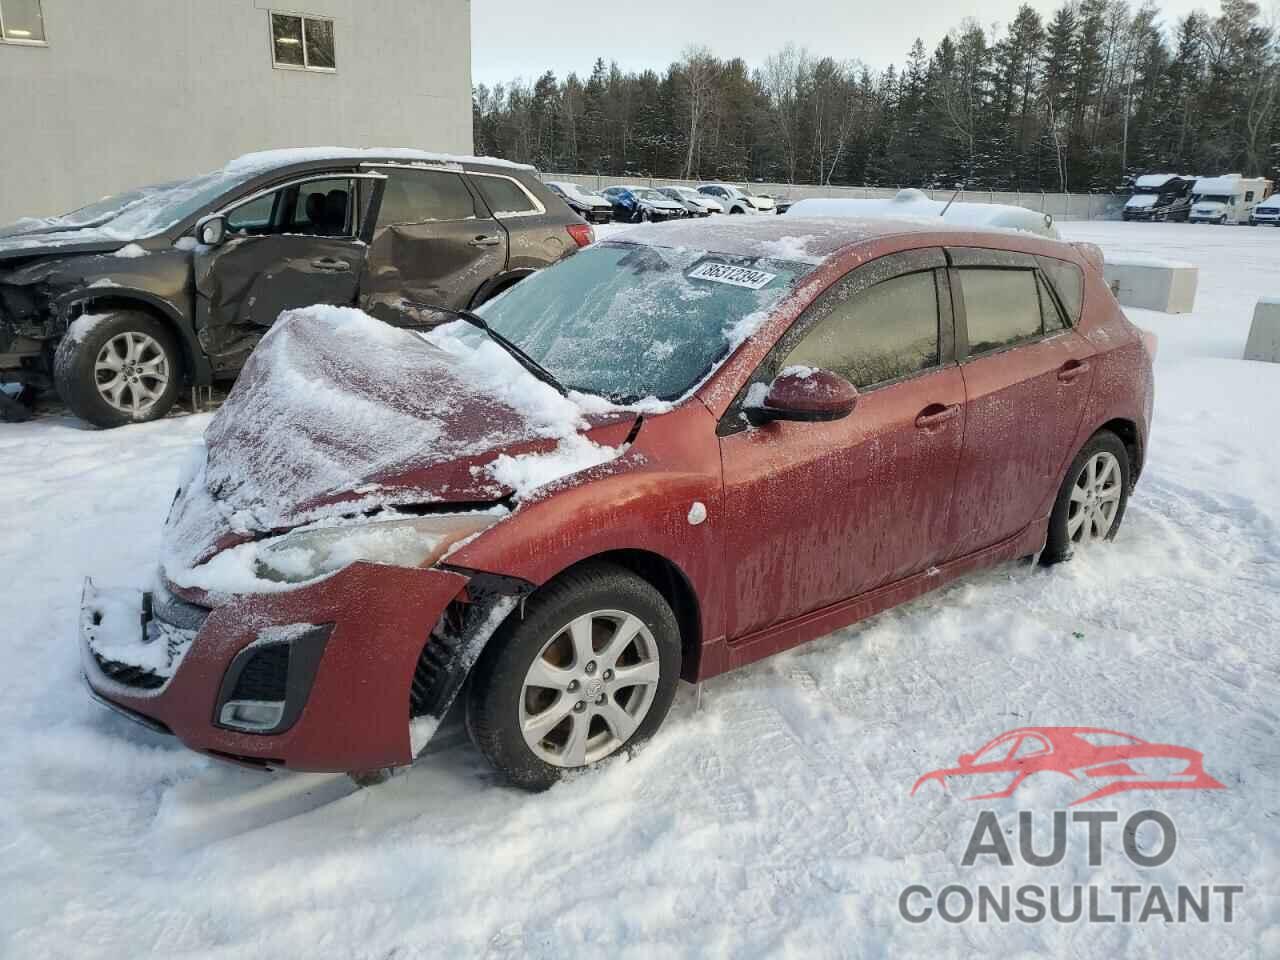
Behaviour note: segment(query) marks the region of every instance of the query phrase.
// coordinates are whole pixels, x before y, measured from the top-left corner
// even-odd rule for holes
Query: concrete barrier
[[[1154,259],[1121,257],[1114,259],[1107,257],[1104,268],[1105,278],[1121,305],[1149,309],[1169,313],[1182,313],[1193,311],[1198,280],[1198,267],[1189,263]]]
[[[1280,297],[1267,297],[1259,299],[1256,304],[1243,359],[1280,363]]]

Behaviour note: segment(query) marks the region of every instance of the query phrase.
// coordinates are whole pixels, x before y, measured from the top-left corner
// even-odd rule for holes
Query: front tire
[[[111,428],[130,423],[145,422],[164,417],[177,398],[182,372],[180,355],[174,334],[161,320],[138,311],[112,311],[104,314],[77,318],[60,343],[54,357],[54,379],[58,394],[73,413],[97,427]]]
[[[572,571],[549,583],[526,602],[523,619],[514,614],[499,628],[473,670],[466,705],[467,728],[476,747],[513,784],[529,790],[547,789],[569,771],[590,766],[642,744],[658,729],[670,709],[681,667],[681,648],[678,624],[668,604],[653,586],[614,564],[597,563]]]
[[[1130,492],[1131,467],[1125,444],[1113,433],[1104,429],[1095,434],[1074,458],[1066,473],[1052,511],[1042,562],[1049,564],[1069,559],[1076,548],[1112,540],[1119,529]]]

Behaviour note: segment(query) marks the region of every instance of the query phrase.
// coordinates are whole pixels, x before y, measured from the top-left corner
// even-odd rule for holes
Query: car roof
[[[229,162],[223,169],[231,173],[264,174],[290,167],[320,165],[335,163],[391,163],[420,164],[432,166],[485,167],[534,172],[536,167],[497,158],[447,154],[402,147],[359,148],[339,147],[305,147],[268,150],[245,154]]]
[[[797,217],[789,215],[784,217],[720,218],[675,221],[634,227],[606,242],[636,243],[658,247],[683,247],[706,250],[733,256],[767,256],[781,260],[820,263],[851,246],[887,236],[923,233],[954,233],[994,240],[994,247],[1026,252],[1048,245],[1055,248],[1070,248],[1068,244],[1009,229],[981,229],[922,218]]]

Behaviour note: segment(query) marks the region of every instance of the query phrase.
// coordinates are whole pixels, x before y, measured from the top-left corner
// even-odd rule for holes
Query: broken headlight
[[[255,575],[261,579],[289,583],[299,583],[337,571],[357,561],[415,568],[428,566],[438,561],[453,547],[493,525],[502,516],[489,513],[416,517],[296,531],[260,545],[254,564]]]

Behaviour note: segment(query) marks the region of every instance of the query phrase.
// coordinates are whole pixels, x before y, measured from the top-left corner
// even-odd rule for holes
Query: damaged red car
[[[360,772],[411,763],[456,699],[477,748],[514,783],[535,789],[642,743],[664,722],[679,680],[697,682],[813,639],[992,564],[1033,556],[1052,561],[1115,536],[1144,460],[1152,402],[1151,344],[1124,316],[1103,280],[1098,250],[1029,236],[953,229],[927,222],[775,218],[639,227],[538,273],[476,312],[436,313],[428,329],[397,329],[350,308],[316,307],[285,314],[263,339],[193,457],[169,512],[159,580],[149,591],[85,589],[80,634],[85,679],[102,702],[209,755],[264,768]]]

